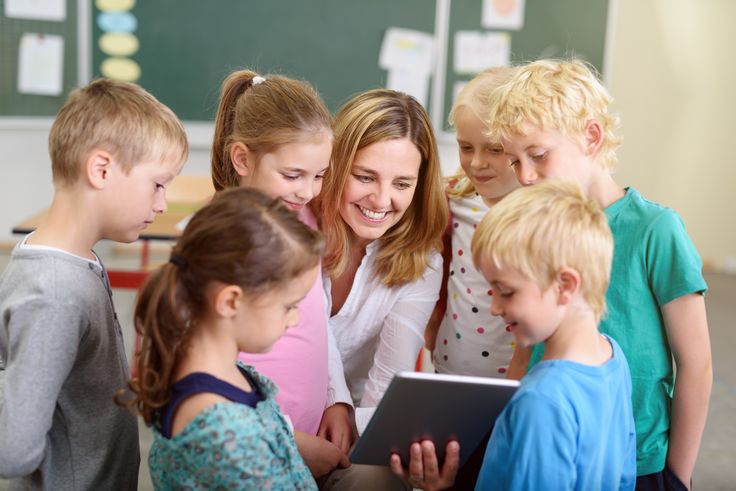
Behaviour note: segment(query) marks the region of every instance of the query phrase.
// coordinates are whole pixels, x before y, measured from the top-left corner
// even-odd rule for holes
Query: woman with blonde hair
[[[437,298],[442,277],[441,236],[447,221],[448,211],[443,192],[436,142],[427,113],[413,97],[396,91],[377,89],[360,94],[345,104],[335,117],[332,162],[320,196],[315,201],[327,243],[323,264],[330,311],[329,325],[341,356],[330,360],[331,402],[343,402],[354,406],[358,430],[364,428],[396,372],[413,369],[417,355],[424,343],[424,330]],[[338,444],[352,443],[353,436],[338,431],[328,409],[323,418],[319,432]]]
[[[328,244],[324,267],[331,278],[343,277],[349,267],[350,256],[358,250],[355,245],[361,241],[364,245],[379,238],[382,246],[377,256],[377,274],[386,286],[397,286],[419,279],[430,261],[430,253],[438,252],[441,246],[440,238],[447,221],[447,206],[444,197],[436,140],[426,111],[414,98],[397,91],[378,89],[360,94],[344,105],[335,117],[332,166],[323,187],[323,193],[316,202],[322,216],[321,227],[327,234]],[[399,210],[377,209],[376,212],[388,211],[387,217],[368,217],[366,224],[354,220],[348,194],[356,191],[360,184],[369,185],[362,191],[375,194],[367,202],[373,205],[383,198],[394,200],[406,200],[405,206]],[[383,185],[388,183],[397,191],[407,193],[400,198],[393,192],[380,196],[373,184]],[[391,161],[375,162],[386,168],[372,169],[374,157],[388,157]],[[380,182],[379,177],[392,177],[394,173],[399,177],[394,181]],[[374,175],[385,170],[393,171],[383,176]],[[406,169],[405,175],[398,171]]]

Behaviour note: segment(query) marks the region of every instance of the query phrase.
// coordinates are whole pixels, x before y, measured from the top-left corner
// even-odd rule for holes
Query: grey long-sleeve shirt
[[[129,374],[120,326],[112,303],[112,294],[106,272],[100,264],[55,249],[19,245],[13,250],[11,259],[0,280],[0,476],[13,479],[10,489],[136,489],[139,463],[137,419],[133,413],[116,405],[113,400],[114,393],[125,386]]]

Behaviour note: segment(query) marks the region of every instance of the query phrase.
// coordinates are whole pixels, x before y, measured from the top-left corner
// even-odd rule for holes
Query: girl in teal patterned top
[[[236,188],[218,193],[213,201],[195,214],[174,249],[169,262],[153,273],[141,290],[135,309],[135,324],[142,341],[138,362],[139,377],[129,383],[135,405],[147,424],[154,427],[154,440],[148,460],[155,489],[316,489],[316,484],[298,452],[290,429],[273,398],[276,388],[270,380],[236,361],[239,352],[266,353],[287,328],[298,323],[298,304],[314,283],[323,246],[322,237],[300,220],[278,200],[273,200],[252,189]]]

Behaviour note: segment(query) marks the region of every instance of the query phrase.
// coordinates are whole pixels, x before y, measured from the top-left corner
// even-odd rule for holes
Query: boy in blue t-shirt
[[[603,314],[613,251],[613,240],[604,214],[596,202],[585,197],[579,185],[568,181],[550,181],[539,185],[514,191],[492,209],[481,222],[472,240],[473,261],[492,287],[492,314],[503,317],[519,346],[526,347],[543,342],[546,348],[544,359],[522,379],[521,385],[496,421],[476,484],[476,490],[532,490],[541,489],[600,490],[633,490],[636,477],[636,440],[631,402],[631,380],[626,359],[616,341],[598,332],[598,322]],[[425,489],[439,489],[448,475],[439,476],[432,465],[418,466],[416,457],[410,463],[408,475],[410,484]],[[392,463],[395,472],[402,470],[394,457]],[[416,456],[420,446],[416,443],[410,451]],[[449,447],[447,461],[455,457]]]
[[[689,487],[706,419],[712,381],[712,362],[703,294],[707,287],[701,273],[702,262],[677,212],[646,200],[634,188],[622,188],[612,179],[611,170],[616,161],[615,152],[621,141],[616,135],[618,120],[608,112],[611,98],[592,70],[581,61],[540,60],[520,67],[509,82],[494,92],[487,116],[492,139],[501,140],[522,185],[529,185],[548,178],[567,178],[579,182],[588,196],[598,202],[605,210],[615,243],[610,285],[606,298],[608,313],[599,324],[601,332],[610,336],[620,344],[631,368],[633,406],[637,437],[637,489],[665,489],[669,486]],[[542,346],[536,346],[532,358],[532,364],[541,357]],[[675,379],[672,358],[678,370]]]
[[[548,489],[605,490],[632,489],[635,481],[635,436],[631,402],[631,382],[627,362],[616,341],[598,333],[598,324],[605,310],[605,295],[610,272],[613,244],[605,216],[596,203],[586,198],[576,183],[552,181],[511,194],[486,216],[474,236],[472,246],[474,263],[490,283],[493,295],[492,313],[503,317],[519,346],[526,347],[543,341],[546,355],[522,380],[522,384],[496,422],[475,489]]]

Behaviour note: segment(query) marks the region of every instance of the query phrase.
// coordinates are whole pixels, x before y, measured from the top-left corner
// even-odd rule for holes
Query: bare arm
[[[701,294],[688,294],[671,301],[662,307],[664,321],[669,342],[676,365],[676,375],[672,407],[669,448],[667,459],[668,465],[681,481],[689,487],[697,457],[706,420],[712,384],[712,366],[711,351],[704,299]]]

